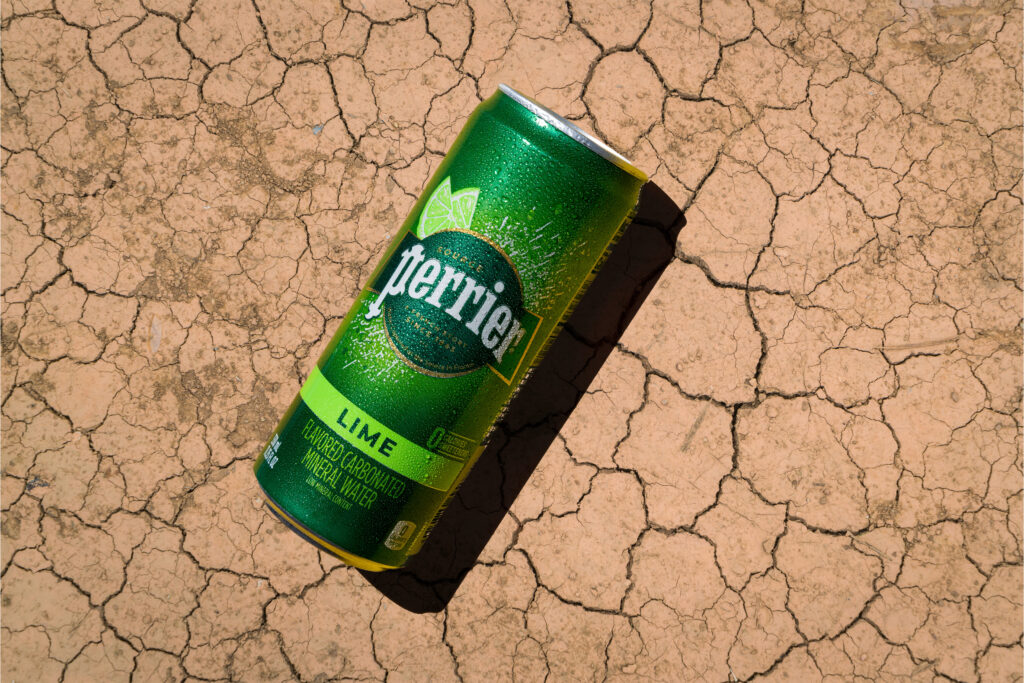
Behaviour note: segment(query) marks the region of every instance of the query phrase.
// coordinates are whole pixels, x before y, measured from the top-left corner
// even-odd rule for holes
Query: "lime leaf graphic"
[[[468,230],[476,207],[479,192],[479,188],[467,188],[452,194],[450,178],[445,178],[437,187],[429,197],[427,203],[420,216],[416,231],[416,235],[421,239],[441,230],[461,229]]]
[[[452,217],[456,227],[464,230],[468,230],[476,207],[479,193],[479,188],[468,188],[459,191],[452,195]]]
[[[423,239],[429,235],[446,228],[451,216],[451,195],[450,178],[445,178],[437,187],[428,199],[427,203],[421,214],[416,233],[419,238]]]

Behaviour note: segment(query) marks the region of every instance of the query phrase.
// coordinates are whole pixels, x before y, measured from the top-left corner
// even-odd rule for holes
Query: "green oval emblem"
[[[407,233],[371,286],[378,296],[368,302],[366,320],[382,317],[389,342],[399,357],[412,367],[430,376],[447,377],[462,375],[488,365],[508,383],[517,370],[540,319],[525,309],[521,280],[513,263],[498,245],[468,230],[479,194],[474,187],[452,194],[448,177],[434,190],[422,213],[415,232]]]
[[[389,339],[397,352],[411,365],[427,374],[445,376],[465,374],[501,358],[503,343],[523,315],[522,290],[516,273],[504,253],[484,240],[470,233],[452,230],[433,233],[421,242],[422,254],[412,247],[406,268],[409,274],[403,294],[389,300],[384,311],[384,320]]]

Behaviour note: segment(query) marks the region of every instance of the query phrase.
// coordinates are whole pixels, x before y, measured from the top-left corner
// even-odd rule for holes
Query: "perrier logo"
[[[466,374],[487,365],[509,384],[519,367],[541,319],[525,309],[520,277],[513,263],[499,246],[470,230],[479,195],[479,188],[468,188],[452,193],[450,178],[445,178],[428,198],[414,233],[407,233],[370,287],[378,294],[370,302],[365,317],[368,321],[382,315],[389,340],[397,354],[409,365],[428,375],[446,377]]]

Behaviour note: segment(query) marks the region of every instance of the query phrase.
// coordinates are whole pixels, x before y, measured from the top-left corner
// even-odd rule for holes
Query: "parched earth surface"
[[[290,3],[286,0],[2,0],[3,680],[430,680],[751,679],[1020,680],[1022,659],[1021,282],[1021,7],[1009,1],[936,2],[477,0],[431,5],[401,0]],[[364,577],[292,536],[262,509],[250,470],[255,456],[473,106],[506,81],[594,132],[632,157],[687,215],[670,262],[557,435],[543,460],[444,609],[417,615],[393,603]]]

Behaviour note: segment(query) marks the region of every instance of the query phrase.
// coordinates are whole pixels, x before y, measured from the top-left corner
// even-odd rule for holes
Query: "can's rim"
[[[648,176],[623,156],[603,142],[583,130],[571,122],[549,109],[520,93],[502,82],[498,88],[503,93],[577,142],[644,182],[648,180]]]

